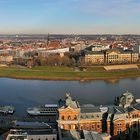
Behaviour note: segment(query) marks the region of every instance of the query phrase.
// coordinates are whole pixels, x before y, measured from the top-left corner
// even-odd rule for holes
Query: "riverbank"
[[[14,78],[17,79],[28,79],[47,80],[101,80],[114,79],[129,78],[136,77],[140,77],[140,69],[119,70],[115,71],[107,71],[103,68],[105,67],[96,66],[98,67],[90,67],[85,71],[81,71],[73,69],[75,68],[63,67],[35,67],[31,69],[25,68],[7,67],[1,67],[0,70],[0,77]]]

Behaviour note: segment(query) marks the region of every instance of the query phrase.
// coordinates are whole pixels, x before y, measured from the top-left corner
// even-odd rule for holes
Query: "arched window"
[[[99,118],[99,115],[97,113],[97,118]]]
[[[92,129],[95,129],[95,124],[92,124]]]
[[[64,116],[62,116],[61,119],[64,120]]]
[[[81,126],[81,130],[83,130],[83,126]]]
[[[70,114],[68,117],[68,120],[71,120]]]
[[[120,135],[122,131],[120,130],[122,129],[118,129],[117,131],[118,135]]]
[[[75,120],[77,120],[77,116],[75,114],[74,119]]]
[[[100,124],[98,122],[97,127],[98,130],[100,128]]]
[[[71,125],[68,125],[68,129],[71,129]]]
[[[75,125],[75,129],[78,129],[78,125]]]
[[[129,128],[129,124],[127,122],[126,127],[127,128]]]

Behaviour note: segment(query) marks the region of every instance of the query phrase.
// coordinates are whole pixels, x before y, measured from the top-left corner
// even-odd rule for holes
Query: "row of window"
[[[132,118],[139,118],[139,115],[138,114],[134,114],[133,116],[132,114]]]
[[[64,120],[72,120],[72,118],[69,114],[69,116],[65,117],[67,116],[62,116],[61,119]],[[73,120],[77,120],[77,116],[75,115],[73,119]]]
[[[118,59],[120,57],[117,55],[109,55],[108,58],[111,59]]]
[[[45,140],[51,140],[50,138],[48,139],[47,137]],[[53,138],[51,139],[53,140],[57,140],[54,138]],[[42,140],[40,138],[37,140]],[[31,140],[34,140],[32,137]],[[43,137],[43,140],[45,139]],[[13,139],[12,138],[12,140],[13,140]]]
[[[97,115],[93,115],[89,116],[88,115],[84,116],[81,115],[80,117],[81,119],[84,118],[95,118],[95,117],[99,118],[100,117],[97,113]]]
[[[85,129],[83,128],[87,129],[91,129],[95,130],[96,129],[100,129],[101,128],[100,124],[94,125],[96,124],[91,124],[93,125],[83,125],[82,124],[81,129]]]
[[[131,58],[122,58],[120,59],[116,58],[118,59],[114,58],[110,58],[106,59],[102,58],[89,58],[85,60],[89,62],[90,61],[102,61],[107,60],[105,61],[109,60],[122,61],[131,61]],[[136,58],[132,58],[132,60],[138,60]]]
[[[22,137],[15,138],[17,137],[11,137],[10,140],[19,140],[23,139],[23,137],[21,138]],[[45,138],[47,139],[41,138],[43,139],[39,138],[37,139],[39,140],[43,140],[41,139],[46,140],[56,140],[56,138],[51,138],[53,139],[49,138]],[[30,140],[34,140],[32,137]],[[34,139],[36,140],[36,138]]]
[[[121,124],[116,124],[119,126],[123,125],[120,123]]]
[[[131,56],[133,57],[129,56],[119,56],[117,55],[113,56],[115,55],[111,56],[113,55],[107,57],[101,56],[89,56],[84,59],[106,59],[104,58],[109,59],[122,59],[126,58],[127,59],[132,59],[130,58],[134,59],[138,59],[138,57],[136,56]]]
[[[93,130],[101,128],[101,125],[99,124],[94,125],[96,124],[83,124],[79,127],[82,129],[95,129]],[[72,129],[72,126],[76,129],[80,128],[77,126],[79,125],[69,125],[71,124],[67,125],[68,129]],[[63,130],[65,127],[65,125],[62,125]]]

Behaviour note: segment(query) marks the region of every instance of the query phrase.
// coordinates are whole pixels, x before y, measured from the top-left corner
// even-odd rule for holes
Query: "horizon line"
[[[111,33],[102,33],[92,34],[87,34],[89,33],[85,34],[80,33],[82,34],[78,33],[80,34],[76,33],[75,34],[69,33],[16,33],[18,34],[14,33],[2,33],[4,34],[0,34],[0,36],[3,35],[140,35],[140,34],[128,33],[119,34]]]

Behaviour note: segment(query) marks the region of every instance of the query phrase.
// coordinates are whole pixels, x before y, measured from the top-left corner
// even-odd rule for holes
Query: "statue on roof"
[[[70,93],[66,93],[66,98],[70,97]]]
[[[70,106],[71,102],[72,104],[72,99],[70,95],[70,93],[66,93],[66,99],[65,97],[66,105],[69,106]]]
[[[123,93],[119,99],[119,106],[121,106],[125,108],[126,108],[135,104],[136,102],[135,98],[133,94],[127,91],[126,93]]]

